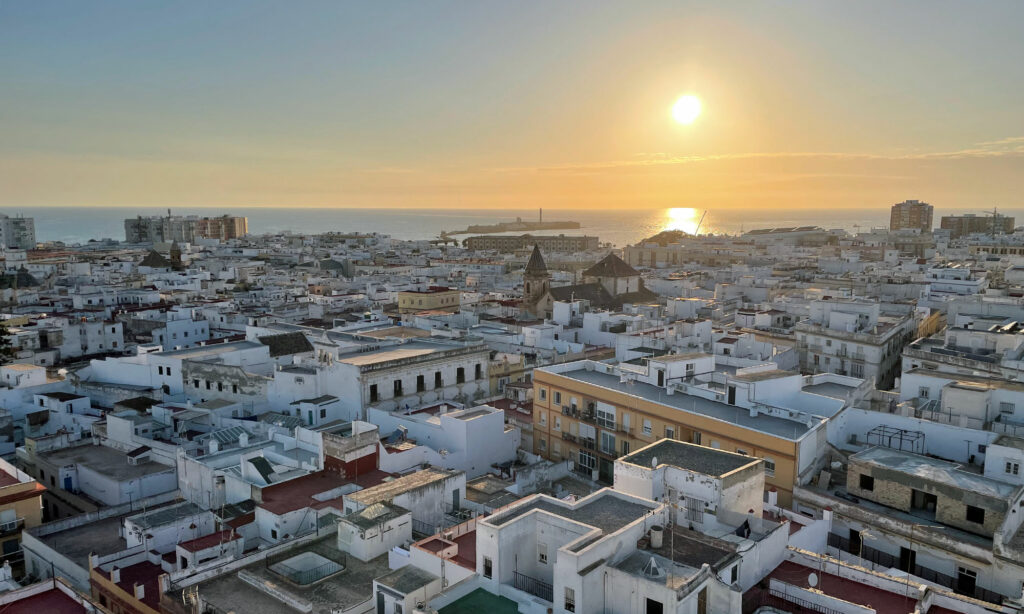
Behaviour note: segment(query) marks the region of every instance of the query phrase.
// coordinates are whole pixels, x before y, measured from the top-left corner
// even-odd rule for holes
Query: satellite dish
[[[808,582],[811,587],[816,587],[818,583],[818,578],[817,574],[813,573],[810,573],[808,578]]]

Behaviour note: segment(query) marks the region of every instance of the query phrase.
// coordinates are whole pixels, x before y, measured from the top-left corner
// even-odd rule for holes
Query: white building
[[[899,357],[903,348],[916,334],[916,323],[913,317],[881,317],[879,302],[863,300],[817,300],[810,303],[810,317],[796,325],[796,334],[801,370],[810,373],[830,373],[874,380],[877,387],[883,389],[891,387],[898,373]]]

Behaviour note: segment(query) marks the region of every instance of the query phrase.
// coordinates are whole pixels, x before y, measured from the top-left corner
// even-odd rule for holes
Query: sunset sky
[[[1024,2],[436,2],[240,1],[188,2],[0,1],[0,207],[65,206],[313,206],[525,208],[796,207],[821,208],[883,207],[906,198],[920,198],[941,207],[1018,207],[1024,184]],[[672,121],[671,106],[683,93],[699,97],[703,111],[691,126]]]

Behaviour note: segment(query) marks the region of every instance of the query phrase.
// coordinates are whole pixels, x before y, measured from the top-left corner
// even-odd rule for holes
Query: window
[[[624,456],[628,455],[630,450],[629,442],[625,440],[621,440],[621,455]]]
[[[675,431],[674,427],[666,426],[664,430],[664,434],[665,438],[670,439],[675,439]]]
[[[537,546],[538,554],[538,562],[542,564],[548,564],[547,548],[547,544],[538,542]]]
[[[592,470],[596,465],[596,457],[588,451],[584,450],[579,451],[578,461],[580,466],[586,469]]]
[[[481,364],[477,364],[475,365],[475,369],[474,378],[477,379],[481,379],[482,377],[482,366]]]
[[[158,375],[162,375],[164,374],[164,370],[163,366],[158,366]]]
[[[614,411],[610,411],[606,410],[601,407],[597,407],[595,414],[596,421],[599,426],[610,429],[614,429],[616,425],[616,421]]]
[[[871,476],[863,474],[860,474],[859,479],[859,486],[861,490],[869,491],[873,491],[874,485],[874,478]]]
[[[426,391],[425,384],[425,376],[421,374],[417,375],[416,384],[416,391],[420,393]]]
[[[700,432],[694,431],[693,434],[692,439],[692,443],[696,444],[697,445],[702,445],[702,436]]]
[[[211,381],[207,380],[206,380],[205,384],[205,388],[208,390],[211,390],[212,386],[212,385]]]
[[[643,426],[642,430],[644,435],[650,436],[652,433],[652,426],[650,420],[644,419]]]
[[[966,505],[966,521],[979,524],[984,524],[985,509],[969,505]]]
[[[369,393],[370,397],[370,402],[374,402],[378,401],[378,388],[377,384],[371,384]]]
[[[492,559],[489,557],[483,557],[483,576],[488,579],[492,578],[492,572],[493,568]]]
[[[237,384],[232,384],[232,393],[234,394],[238,394],[238,388]]]
[[[464,367],[458,367],[456,374],[456,383],[461,384],[465,382],[465,371]]]
[[[278,533],[276,529],[272,529],[271,532],[271,538],[273,539],[277,539]]]
[[[393,387],[394,397],[398,397],[403,395],[403,384],[401,379],[397,379],[393,381]]]
[[[575,600],[574,589],[569,587],[565,587],[564,609],[569,612],[575,612]]]
[[[707,588],[706,586],[700,589],[698,594],[697,605],[697,610],[698,614],[707,614],[708,610],[708,603]]]
[[[320,408],[320,417],[321,419],[325,419],[326,417],[326,408]]]
[[[737,448],[735,453],[746,456],[748,455],[748,452],[745,450],[740,448]]]
[[[603,430],[600,435],[601,441],[601,451],[606,454],[614,455],[615,451],[615,437],[611,434]]]
[[[220,392],[224,391],[223,390],[223,384],[222,382],[218,382],[217,385],[217,390]]]
[[[731,570],[730,577],[730,584],[733,584],[737,582],[739,578],[739,564],[733,566]]]
[[[1013,475],[1019,475],[1019,463],[1011,462],[1006,462],[1005,467],[1005,473]]]
[[[547,441],[544,439],[538,439],[538,450],[541,452],[545,452],[547,448]]]
[[[775,474],[776,466],[774,461],[766,458],[765,457],[764,462],[765,472],[766,476],[773,477]]]
[[[1010,402],[1000,402],[999,407],[1000,413],[1005,414],[1010,414],[1014,413],[1015,408],[1015,404]]]
[[[166,369],[166,374],[167,376],[171,376],[172,374],[171,369],[172,368],[168,367]]]
[[[561,421],[560,416],[556,416],[555,418],[554,425],[554,430],[556,430],[560,431],[561,429]]]
[[[200,386],[200,380],[198,379],[193,379],[193,387],[195,388],[199,388]]]
[[[705,501],[695,498],[689,497],[685,497],[685,501],[686,517],[688,521],[693,522],[702,523],[705,509],[707,505]]]
[[[562,396],[560,391],[555,391],[553,396],[554,402],[557,405],[561,405],[562,400]]]
[[[919,387],[918,395],[920,398],[927,399],[929,398],[929,388],[924,386],[920,386],[922,387]]]
[[[541,401],[545,401],[547,396],[546,391],[546,389],[540,387],[539,392],[539,397]]]
[[[541,412],[538,412],[539,424],[546,427],[547,423],[547,413],[543,411],[539,411]]]

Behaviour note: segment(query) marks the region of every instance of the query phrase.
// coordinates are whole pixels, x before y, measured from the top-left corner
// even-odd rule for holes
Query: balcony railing
[[[915,563],[910,573],[929,582],[943,586],[961,594],[991,603],[1001,604],[1004,598],[1001,594],[976,586],[969,592],[961,591],[958,587],[957,579],[953,577],[922,566]],[[857,556],[862,559],[883,567],[901,569],[906,572],[905,565],[901,565],[899,557],[876,549],[863,544],[854,552],[849,539],[831,532],[828,537],[828,545]]]
[[[562,431],[562,436],[563,440],[570,442],[576,442],[578,438],[577,437],[577,436],[567,432]]]
[[[21,531],[24,526],[24,518],[16,518],[18,519],[0,523],[0,535],[7,535]]]
[[[582,447],[588,450],[596,450],[597,446],[595,439],[581,437],[579,441]]]
[[[513,576],[513,586],[517,589],[538,597],[549,602],[553,602],[553,589],[552,585],[537,579],[518,572],[514,572]]]

